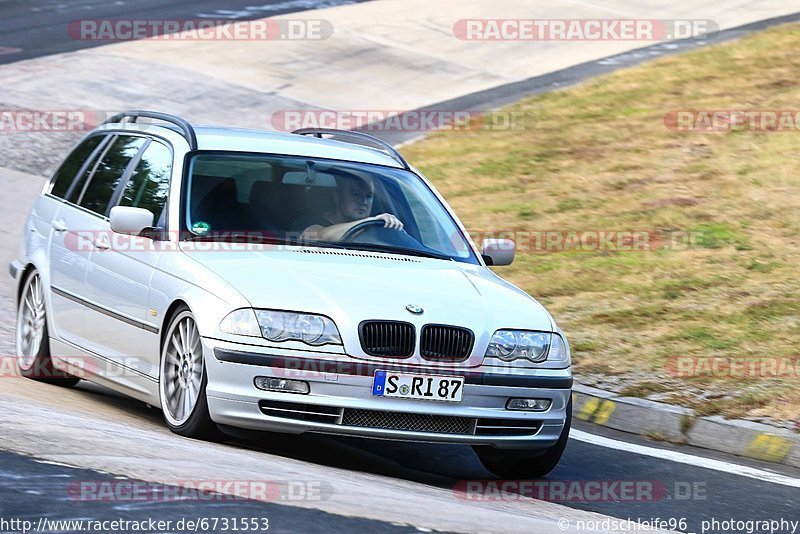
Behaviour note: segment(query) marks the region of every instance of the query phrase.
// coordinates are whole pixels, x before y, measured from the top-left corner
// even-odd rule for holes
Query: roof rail
[[[323,135],[328,135],[356,139],[372,143],[373,147],[386,152],[407,170],[411,170],[410,166],[400,153],[389,144],[373,136],[356,131],[320,128],[304,128],[293,131],[292,134],[305,135],[312,135],[321,139]]]
[[[136,123],[138,118],[147,118],[159,120],[171,123],[178,127],[181,131],[183,136],[187,141],[191,150],[197,150],[198,146],[195,131],[189,122],[179,117],[165,113],[142,110],[131,110],[116,114],[107,120],[102,124],[121,123],[126,119],[130,119],[130,123]]]

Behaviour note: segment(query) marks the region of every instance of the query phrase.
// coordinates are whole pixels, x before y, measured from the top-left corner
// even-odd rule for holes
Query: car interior
[[[312,182],[304,172],[271,168],[266,173],[264,169],[248,169],[227,177],[199,174],[192,174],[190,204],[193,222],[202,221],[210,225],[210,231],[240,232],[259,231],[279,236],[291,234],[297,237],[305,228],[298,228],[298,223],[308,215],[334,210],[336,181],[332,174],[316,173]],[[419,241],[419,231],[409,208],[405,202],[397,202],[397,198],[404,198],[398,190],[395,195],[388,195],[385,188],[393,186],[376,180],[376,190],[371,216],[387,212],[395,213],[403,221],[409,234]]]

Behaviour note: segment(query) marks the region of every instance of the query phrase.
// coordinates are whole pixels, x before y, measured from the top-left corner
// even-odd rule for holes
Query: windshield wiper
[[[348,249],[351,247],[343,245],[339,243],[326,241],[307,239],[296,240],[293,244],[300,246],[308,246],[325,248]]]
[[[395,253],[446,260],[453,260],[452,257],[431,249],[420,249],[404,247],[355,242],[343,242],[344,248],[355,249],[360,249],[379,252]]]

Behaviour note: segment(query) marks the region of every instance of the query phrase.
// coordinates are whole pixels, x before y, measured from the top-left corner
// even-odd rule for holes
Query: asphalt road
[[[702,520],[729,519],[741,521],[784,518],[800,521],[800,469],[780,468],[761,462],[750,462],[728,455],[717,454],[689,447],[680,447],[654,443],[626,434],[589,425],[576,420],[574,426],[580,436],[570,441],[560,464],[547,478],[541,497],[553,502],[614,517],[650,523],[656,518],[686,520],[687,532],[700,532]],[[445,488],[462,487],[466,481],[491,481],[496,479],[483,468],[470,448],[466,446],[380,442],[351,438],[310,437],[310,444],[303,438],[292,437],[272,447],[258,447],[251,442],[239,441],[236,445],[322,464],[354,469],[392,478],[402,478]],[[702,466],[703,459],[715,459],[728,463],[782,474],[793,479],[794,485],[783,485],[692,465],[681,464],[584,442],[583,433],[645,446],[658,455],[660,451],[677,451],[700,458],[696,462]],[[611,489],[616,481],[621,484],[646,482],[654,485],[655,491],[630,498]],[[594,501],[587,491],[591,482],[604,482],[611,492],[608,500]],[[562,498],[555,492],[562,486],[574,492],[574,499]],[[314,453],[329,449],[338,451],[334,454]],[[706,532],[730,532],[725,529],[713,529]],[[337,445],[326,446],[329,440]],[[581,498],[581,490],[587,493]]]
[[[649,442],[621,433],[577,422],[575,439],[571,440],[561,463],[542,484],[543,489],[537,497],[569,508],[600,513],[612,517],[652,523],[656,519],[685,523],[685,532],[701,532],[702,521],[800,520],[800,471],[691,448]],[[300,512],[288,503],[216,500],[205,497],[186,500],[150,500],[127,502],[111,499],[99,502],[75,497],[74,485],[80,481],[122,480],[95,470],[69,468],[58,463],[44,464],[9,453],[0,453],[0,517],[64,519],[148,519],[174,520],[196,517],[267,517],[272,531],[335,531],[358,528],[368,532],[396,529],[395,521],[372,521],[328,513],[310,508]],[[331,493],[346,493],[342,480],[366,478],[383,487],[407,482],[424,491],[437,491],[455,505],[465,500],[454,488],[464,489],[468,481],[486,487],[495,479],[482,467],[468,446],[391,442],[315,435],[289,436],[262,433],[243,438],[233,438],[218,447],[228,455],[255,454],[277,467],[281,462],[301,461],[307,471],[294,474],[298,481],[331,469],[339,472],[329,483],[319,478]],[[137,440],[148,441],[150,433],[157,433],[162,447],[182,446],[189,459],[203,453],[208,444],[186,440],[165,432],[159,412],[98,386],[83,383],[69,393],[54,387],[16,379],[3,381],[3,393],[12,394],[20,404],[48,399],[55,410],[83,410],[87,431],[76,430],[76,440],[82,435],[87,442],[96,443],[89,429],[106,426],[114,432],[120,423],[132,428],[113,443],[101,440],[95,444],[101,451],[76,452],[80,448],[65,444],[60,456],[66,464],[81,460],[80,454],[121,454],[142,449]],[[515,487],[504,493],[471,493],[474,505],[517,505],[521,500]],[[585,442],[589,435],[644,447],[643,454]],[[419,524],[414,502],[397,502],[395,506],[411,525]],[[656,490],[628,495],[613,488],[648,483]],[[678,451],[689,456],[690,464],[659,459],[665,451]],[[607,496],[598,500],[587,491],[594,482],[610,489]],[[126,473],[125,459],[105,462],[105,470]],[[231,480],[253,480],[252,476],[235,468],[226,472]],[[555,519],[573,517],[563,509],[553,508],[547,511]],[[709,458],[724,463],[722,470],[703,467]],[[41,423],[32,420],[29,437],[36,437]],[[153,457],[153,466],[167,473],[171,468]],[[729,472],[743,467],[753,468],[745,476]],[[10,421],[0,425],[5,434],[16,418],[9,414]],[[741,532],[737,529],[713,528],[705,532]],[[558,487],[569,488],[564,497],[558,494]],[[783,475],[772,482],[765,480],[772,474]],[[19,450],[20,445],[11,437],[12,447]],[[275,473],[264,473],[267,480]]]
[[[47,55],[106,45],[107,41],[75,39],[68,30],[70,22],[86,19],[97,20],[129,20],[187,20],[200,19],[225,20],[246,20],[337,5],[357,3],[366,0],[259,0],[255,2],[248,0],[191,0],[118,0],[111,2],[103,0],[0,0],[0,65]]]
[[[121,504],[117,502],[80,500],[70,497],[81,482],[90,481],[100,487],[111,487],[144,482],[126,479],[94,471],[47,463],[19,455],[0,452],[0,532],[13,532],[38,528],[43,520],[41,531],[59,532],[78,531],[91,526],[90,522],[109,522],[107,532],[137,530],[130,524],[125,528],[112,528],[113,522],[156,523],[157,531],[182,533],[187,531],[206,532],[221,531],[223,525],[242,527],[245,523],[250,531],[289,532],[354,531],[369,533],[378,532],[417,532],[415,528],[366,519],[345,517],[316,510],[308,510],[301,514],[291,507],[245,499],[231,499],[215,493],[199,491],[190,495],[185,493],[182,501],[169,499]],[[163,496],[180,489],[160,486]]]

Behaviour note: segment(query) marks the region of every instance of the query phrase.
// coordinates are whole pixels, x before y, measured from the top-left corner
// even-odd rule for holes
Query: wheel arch
[[[160,341],[159,345],[160,353],[163,349],[167,330],[172,319],[176,315],[180,309],[185,308],[191,312],[191,308],[184,298],[178,298],[171,303],[164,315],[164,318],[160,330]]]
[[[19,305],[25,280],[26,280],[32,270],[36,269],[36,267],[33,263],[29,262],[23,268],[16,282],[15,297],[15,305]]]

